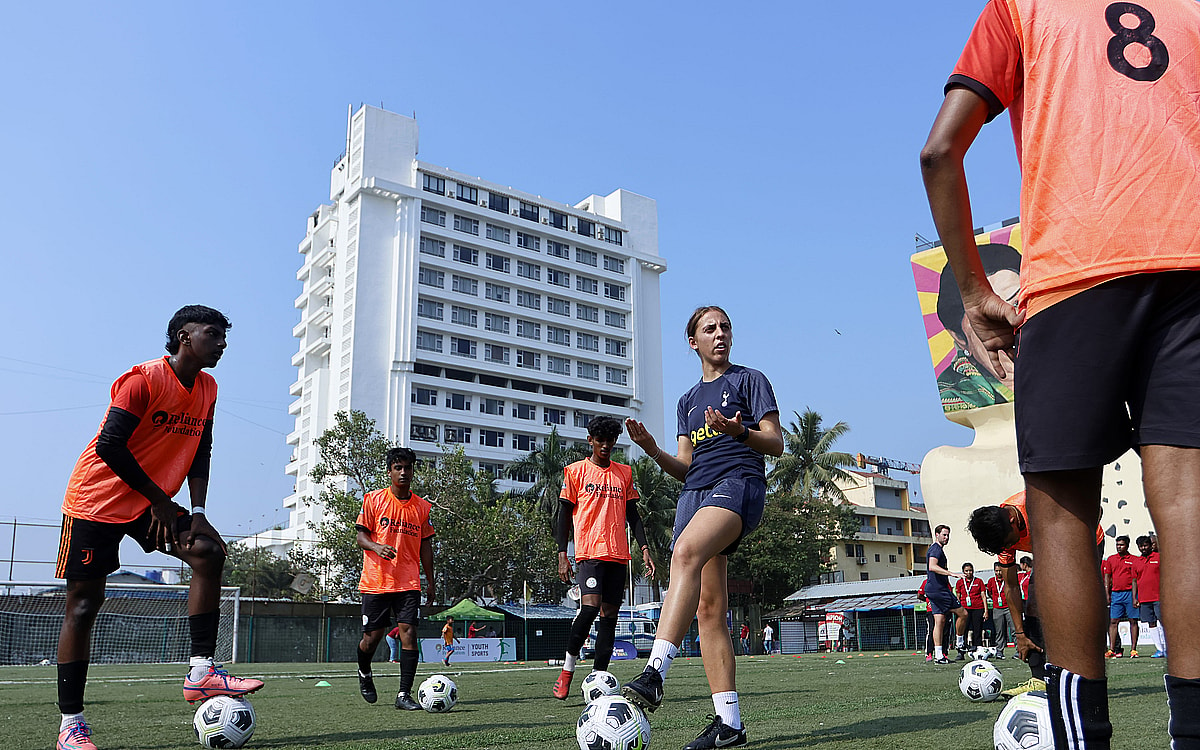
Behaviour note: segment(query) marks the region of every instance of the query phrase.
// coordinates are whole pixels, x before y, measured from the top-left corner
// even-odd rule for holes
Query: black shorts
[[[157,548],[149,533],[153,514],[148,509],[135,520],[123,523],[109,523],[63,516],[55,577],[70,580],[90,580],[101,579],[119,569],[119,546],[123,537],[128,536],[136,541],[147,554],[156,550],[169,554],[174,552]],[[177,518],[176,534],[190,530],[192,515],[180,512]]]
[[[577,582],[580,587],[581,595],[599,594],[602,603],[619,605],[623,602],[628,573],[628,566],[620,562],[604,560],[577,560],[576,570]]]
[[[1023,473],[1092,468],[1110,463],[1132,447],[1157,444],[1200,449],[1200,388],[1196,388],[1196,374],[1200,369],[1200,271],[1174,271],[1133,275],[1109,281],[1050,306],[1024,323],[1018,334],[1015,373],[1015,411],[1020,468]]]
[[[393,613],[396,622],[417,626],[419,615],[420,590],[410,590],[408,591],[381,593],[363,593],[361,601],[363,628],[364,633],[391,628]]]

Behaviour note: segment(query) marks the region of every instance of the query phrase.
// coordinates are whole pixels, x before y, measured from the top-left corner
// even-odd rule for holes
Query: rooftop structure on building
[[[322,520],[321,508],[305,502],[320,493],[307,476],[319,458],[313,441],[333,424],[337,411],[361,410],[389,437],[427,457],[440,454],[441,446],[462,446],[475,465],[510,483],[503,470],[508,462],[539,447],[553,427],[568,442],[586,443],[586,425],[595,416],[636,417],[655,434],[663,433],[663,413],[659,279],[666,266],[658,251],[656,201],[622,189],[569,204],[417,160],[418,128],[416,120],[366,105],[349,115],[345,150],[332,167],[329,200],[308,217],[297,276],[304,288],[294,302],[300,317],[291,334],[298,340],[289,411],[296,426],[286,439],[294,450],[285,471],[296,479],[294,491],[282,501],[290,514],[287,528],[265,532],[249,542],[286,555],[292,544],[313,539],[308,523]],[[624,435],[616,447],[637,454]]]

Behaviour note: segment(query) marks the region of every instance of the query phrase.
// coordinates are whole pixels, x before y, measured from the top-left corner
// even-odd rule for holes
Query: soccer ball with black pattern
[[[580,750],[645,750],[649,747],[650,735],[650,726],[642,712],[633,704],[619,695],[599,697],[585,708],[577,723],[576,737]]]
[[[989,702],[995,700],[1003,689],[1003,682],[1001,672],[987,660],[975,660],[965,665],[960,672],[959,688],[963,695],[974,702]]]
[[[589,704],[601,697],[609,695],[616,695],[620,693],[621,686],[615,675],[606,671],[592,671],[584,680],[581,686],[581,691],[585,704]]]
[[[1047,694],[1043,691],[1031,691],[1019,695],[1008,702],[994,725],[993,739],[995,750],[1052,750],[1054,745]]]
[[[225,696],[216,696],[204,702],[194,713],[193,726],[197,738],[202,746],[210,748],[241,748],[252,737],[256,723],[255,712],[249,701],[244,698]]]
[[[994,647],[980,646],[972,653],[973,660],[989,660],[996,657],[997,651]]]
[[[431,713],[440,713],[448,711],[457,703],[457,686],[448,676],[436,674],[423,681],[417,691],[417,701],[425,710]]]

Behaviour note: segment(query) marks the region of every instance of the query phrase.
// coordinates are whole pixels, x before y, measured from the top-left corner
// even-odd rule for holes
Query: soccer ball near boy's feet
[[[204,701],[217,696],[241,697],[261,689],[264,684],[261,680],[233,677],[218,665],[210,664],[199,679],[193,680],[190,672],[184,677],[184,699],[190,703]]]

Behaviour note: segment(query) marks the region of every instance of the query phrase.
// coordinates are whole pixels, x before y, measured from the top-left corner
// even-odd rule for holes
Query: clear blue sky
[[[621,187],[658,199],[661,251],[670,268],[662,278],[666,402],[670,405],[700,374],[681,329],[696,304],[721,303],[735,325],[734,359],[765,371],[774,383],[786,422],[806,406],[852,427],[839,449],[917,462],[938,444],[968,444],[972,434],[942,417],[909,265],[914,233],[935,237],[918,169],[918,153],[941,100],[943,84],[983,3],[945,0],[918,4],[863,3],[391,3],[19,4],[6,10],[5,100],[0,129],[5,155],[4,345],[0,353],[0,521],[56,521],[69,470],[100,422],[112,380],[130,365],[161,354],[166,320],[182,304],[203,303],[223,309],[233,321],[228,353],[214,372],[221,388],[209,505],[215,526],[229,535],[245,534],[285,519],[288,406],[300,241],[307,216],[328,197],[328,170],[343,147],[347,106],[367,103],[418,117],[423,160],[569,203]],[[987,127],[968,160],[977,226],[997,222],[1018,212],[1018,172],[1006,115]],[[20,532],[16,557],[54,560],[57,532]],[[49,577],[46,565],[18,568],[17,577]],[[10,532],[0,525],[0,556],[8,557]],[[130,568],[147,565],[126,546],[122,552]]]

